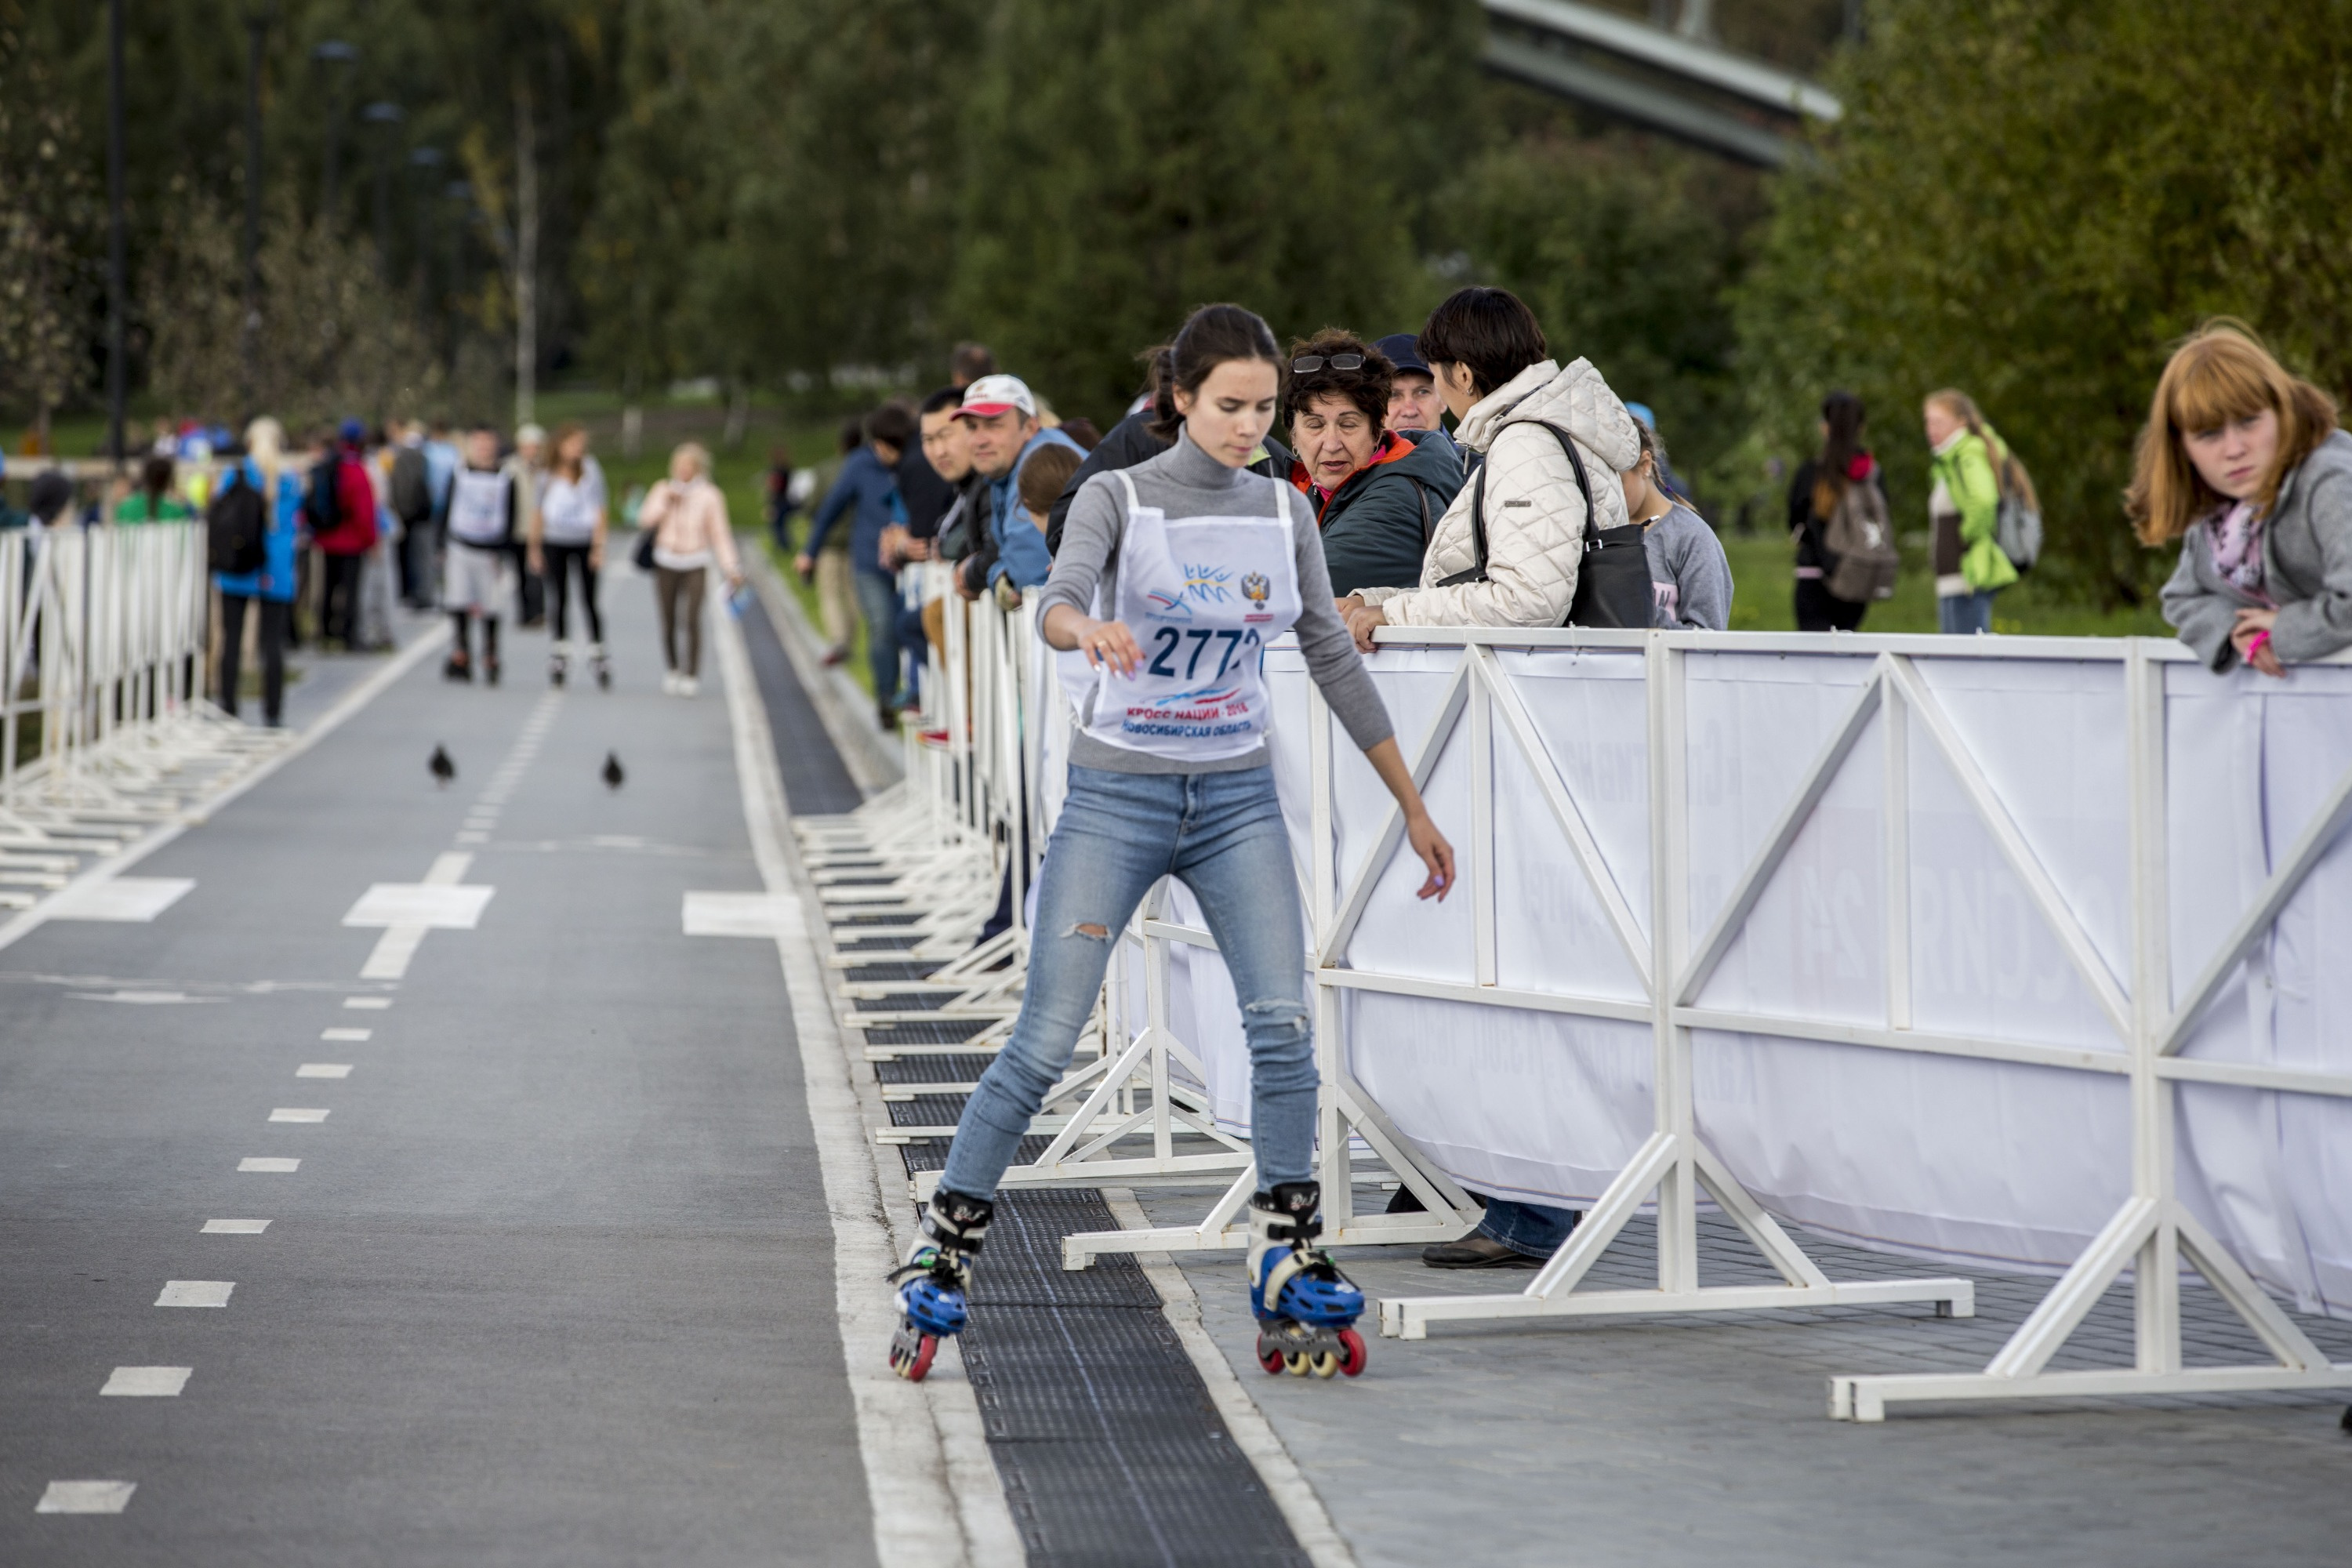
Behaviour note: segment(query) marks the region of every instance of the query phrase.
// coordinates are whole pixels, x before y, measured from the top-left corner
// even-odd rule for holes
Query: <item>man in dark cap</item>
[[[1378,340],[1374,346],[1395,365],[1385,426],[1389,430],[1441,430],[1444,407],[1433,374],[1418,351],[1415,334],[1408,332],[1390,335]]]

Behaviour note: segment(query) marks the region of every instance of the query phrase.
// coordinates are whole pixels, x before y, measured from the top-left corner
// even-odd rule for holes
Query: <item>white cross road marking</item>
[[[352,1064],[305,1063],[299,1066],[295,1076],[300,1079],[340,1079],[348,1078],[353,1069]]]
[[[360,1027],[330,1027],[322,1030],[320,1037],[322,1041],[352,1043],[367,1041],[372,1038],[372,1029]]]
[[[138,1483],[131,1481],[112,1480],[60,1480],[50,1482],[36,1507],[36,1513],[68,1514],[119,1514],[124,1510]]]
[[[134,1367],[115,1367],[100,1392],[102,1396],[174,1397],[181,1395],[193,1372],[193,1368],[160,1366]]]
[[[117,877],[94,885],[64,892],[49,906],[48,919],[57,920],[143,923],[152,921],[195,886],[191,879]]]
[[[267,1219],[232,1218],[206,1219],[199,1234],[246,1235],[259,1235],[264,1233],[272,1222]]]
[[[483,910],[495,892],[494,887],[422,883],[404,884],[374,883],[341,919],[345,927],[397,927],[415,925],[432,929],[475,930]]]
[[[685,935],[768,938],[803,935],[805,929],[799,901],[795,895],[747,892],[688,891],[683,897],[682,923]]]
[[[158,1307],[226,1308],[235,1288],[235,1281],[171,1280],[166,1283],[154,1304]]]
[[[244,1157],[238,1162],[237,1172],[247,1173],[292,1173],[299,1170],[300,1161],[297,1158],[268,1157]]]
[[[326,1109],[277,1108],[272,1110],[268,1119],[271,1123],[320,1123],[324,1121],[331,1112]]]

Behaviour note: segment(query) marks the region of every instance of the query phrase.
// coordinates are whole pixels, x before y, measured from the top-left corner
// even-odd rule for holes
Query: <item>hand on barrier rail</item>
[[[2277,614],[2275,610],[2246,607],[2238,609],[2231,637],[2242,658],[2255,669],[2275,678],[2284,678],[2284,668],[2270,642]]]

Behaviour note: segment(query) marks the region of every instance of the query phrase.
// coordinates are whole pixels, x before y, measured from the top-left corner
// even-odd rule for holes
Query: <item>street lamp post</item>
[[[110,0],[108,21],[108,145],[107,166],[110,222],[108,272],[108,325],[107,375],[109,412],[109,453],[118,473],[124,460],[127,370],[125,349],[126,244],[124,202],[123,49],[124,0]]]
[[[390,174],[394,130],[404,116],[400,104],[382,100],[367,105],[362,111],[362,120],[382,128],[374,158],[373,225],[379,283],[389,285],[391,276],[390,249],[391,203],[390,196]]]
[[[335,218],[339,191],[339,163],[341,108],[341,85],[336,68],[351,66],[358,58],[357,47],[341,40],[329,40],[314,46],[311,57],[326,68],[326,108],[323,163],[323,188],[320,212],[323,220],[331,224]]]

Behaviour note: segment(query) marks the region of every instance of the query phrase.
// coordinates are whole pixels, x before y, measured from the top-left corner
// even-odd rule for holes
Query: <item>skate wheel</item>
[[[1285,1371],[1285,1355],[1279,1349],[1261,1343],[1256,1356],[1263,1370],[1269,1374],[1279,1374]]]
[[[1310,1357],[1306,1352],[1287,1352],[1283,1356],[1286,1372],[1295,1376],[1307,1376],[1309,1371]]]
[[[1310,1373],[1318,1379],[1328,1379],[1338,1372],[1341,1363],[1341,1358],[1337,1354],[1326,1352],[1314,1353],[1308,1357]]]
[[[1368,1350],[1360,1333],[1353,1328],[1340,1330],[1337,1336],[1342,1348],[1339,1363],[1339,1371],[1346,1376],[1354,1377],[1360,1374],[1368,1363]]]
[[[901,1342],[894,1342],[889,1353],[892,1369],[908,1382],[920,1382],[925,1378],[936,1356],[938,1341],[935,1335],[922,1334],[911,1356]]]

